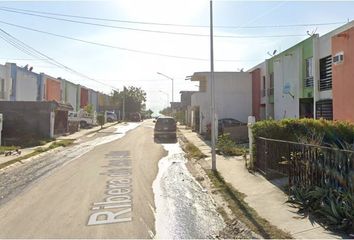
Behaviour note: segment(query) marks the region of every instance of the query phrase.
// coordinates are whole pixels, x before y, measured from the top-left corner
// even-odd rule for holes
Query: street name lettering
[[[93,203],[91,210],[96,211],[89,216],[88,225],[97,225],[119,223],[132,221],[132,198],[131,194],[132,190],[131,165],[131,161],[128,151],[114,151],[104,156],[108,161],[108,166],[104,167],[109,169],[101,174],[110,176],[111,178],[106,184],[107,189],[105,192],[106,196],[103,201]]]

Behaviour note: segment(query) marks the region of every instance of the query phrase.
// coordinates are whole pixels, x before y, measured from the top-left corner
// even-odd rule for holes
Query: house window
[[[266,93],[265,95],[266,87],[266,79],[264,75],[262,78],[262,90],[261,88],[262,93],[262,97],[265,97]]]
[[[321,91],[328,90],[332,89],[332,57],[331,55],[324,58],[320,59],[320,75],[319,90]]]
[[[313,68],[312,64],[313,62],[313,58],[311,57],[305,60],[305,62],[306,66],[305,64],[305,87],[309,87],[313,86],[313,73],[312,75]]]
[[[343,52],[340,52],[336,54],[333,58],[333,64],[339,64],[343,63],[344,59],[344,55]]]
[[[274,73],[270,73],[269,77],[270,81],[270,88],[268,90],[268,95],[270,96],[274,95]]]

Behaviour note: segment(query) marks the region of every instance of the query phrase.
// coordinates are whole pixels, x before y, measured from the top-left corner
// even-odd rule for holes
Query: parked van
[[[134,112],[136,113],[130,113],[129,120],[135,122],[140,122],[142,120],[141,117],[140,113]]]

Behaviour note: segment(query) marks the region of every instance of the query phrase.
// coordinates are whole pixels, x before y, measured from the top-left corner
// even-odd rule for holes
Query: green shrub
[[[224,154],[224,155],[233,156],[239,156],[244,155],[245,151],[242,149],[238,148],[236,144],[231,138],[229,133],[219,135],[216,146],[220,152]]]
[[[100,114],[97,116],[97,121],[98,123],[101,127],[102,128],[105,123],[105,120],[104,115]]]
[[[316,186],[308,187],[294,186],[290,188],[290,195],[288,201],[294,207],[298,209],[298,213],[304,216],[310,214],[315,215],[319,222],[332,229],[337,230],[342,230],[348,233],[354,233],[354,197],[352,193],[330,188],[324,188]]]
[[[320,119],[321,120],[307,119],[285,119],[281,120],[268,120],[256,122],[252,128],[254,138],[261,137],[299,142],[299,140],[307,139],[309,143],[315,143],[321,139],[320,145],[329,145],[334,144],[341,148],[341,142],[345,142],[350,144],[354,144],[354,124],[342,121],[331,121]]]

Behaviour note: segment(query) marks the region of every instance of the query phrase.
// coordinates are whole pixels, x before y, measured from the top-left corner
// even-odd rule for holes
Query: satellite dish
[[[278,50],[274,50],[273,53],[273,55],[275,55],[277,51]]]

